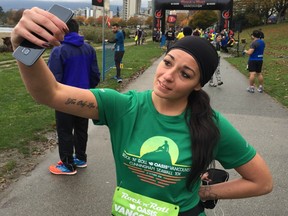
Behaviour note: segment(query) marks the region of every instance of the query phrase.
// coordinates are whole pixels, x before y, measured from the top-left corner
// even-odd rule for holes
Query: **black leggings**
[[[88,119],[72,115],[57,111],[55,111],[56,119],[57,133],[58,137],[59,155],[61,160],[67,168],[73,171],[75,169],[74,165],[73,154],[75,149],[75,154],[78,159],[85,161],[87,161],[86,149],[87,145],[88,135],[87,130],[88,132]]]
[[[116,75],[119,79],[121,76],[121,70],[120,65],[122,61],[122,59],[124,55],[124,51],[115,51],[114,59],[115,63],[116,71]]]

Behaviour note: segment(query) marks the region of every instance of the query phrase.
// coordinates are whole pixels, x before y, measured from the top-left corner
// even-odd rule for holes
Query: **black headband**
[[[178,41],[170,47],[167,51],[167,54],[170,50],[175,49],[180,49],[186,52],[192,56],[197,62],[200,69],[200,82],[202,87],[210,80],[219,63],[219,60],[217,52],[215,48],[207,39],[201,38],[197,36],[186,36]]]

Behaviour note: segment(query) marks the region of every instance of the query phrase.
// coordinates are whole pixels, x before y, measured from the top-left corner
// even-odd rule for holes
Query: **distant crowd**
[[[217,36],[221,34],[221,50],[227,53],[228,53],[228,47],[232,47],[237,43],[234,37],[234,32],[231,28],[230,30],[224,29],[219,32],[215,32],[217,31],[213,29],[209,29],[205,31],[203,29],[197,28],[193,30],[192,29],[191,27],[187,26],[186,27],[176,30],[170,27],[163,35],[158,29],[157,31],[156,27],[153,31],[153,40],[154,42],[158,42],[165,41],[164,45],[169,49],[169,48],[172,44],[178,40],[179,40],[184,37],[184,30],[186,29],[186,36],[191,35],[200,37],[205,38],[211,42],[215,41]],[[188,31],[188,35],[187,34]]]

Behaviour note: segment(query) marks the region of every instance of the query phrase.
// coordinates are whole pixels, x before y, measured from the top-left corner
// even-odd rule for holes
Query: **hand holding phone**
[[[26,65],[26,66],[30,66],[34,64],[39,58],[43,53],[45,50],[45,48],[36,45],[25,39],[16,49],[13,53],[13,57],[14,57],[19,61]],[[53,14],[66,23],[71,19],[74,13],[71,10],[56,4],[55,3],[48,11]],[[42,37],[35,35],[40,38]]]

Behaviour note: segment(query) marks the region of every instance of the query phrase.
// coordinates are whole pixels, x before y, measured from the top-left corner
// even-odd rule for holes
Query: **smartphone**
[[[44,52],[45,48],[36,45],[25,39],[16,49],[13,53],[13,57],[27,66],[32,66],[39,58]],[[74,14],[71,10],[59,5],[55,4],[48,11],[56,16],[66,23],[71,19]],[[41,38],[40,36],[37,37]]]

